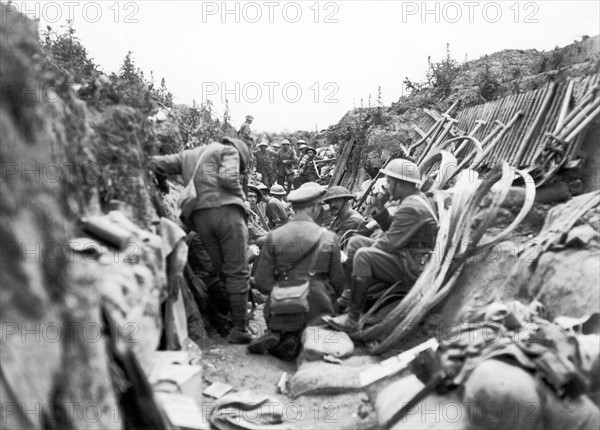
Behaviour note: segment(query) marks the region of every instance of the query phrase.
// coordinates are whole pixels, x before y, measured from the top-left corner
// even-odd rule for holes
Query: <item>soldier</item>
[[[259,150],[255,152],[256,164],[256,169],[257,173],[261,174],[262,178],[262,182],[269,187],[274,183],[273,160],[271,154],[267,150],[268,145],[265,141],[258,144]]]
[[[190,222],[207,250],[216,275],[222,275],[229,301],[234,327],[227,336],[227,340],[232,343],[248,343],[253,339],[247,328],[247,306],[249,286],[249,270],[246,259],[246,246],[248,242],[248,231],[245,220],[246,216],[245,195],[245,167],[250,155],[247,144],[238,139],[223,138],[221,142],[213,142],[206,146],[172,155],[151,157],[150,168],[160,174],[182,174],[185,183],[194,180],[197,196]],[[192,178],[196,165],[201,159],[196,175]]]
[[[282,147],[277,160],[278,177],[277,182],[283,186],[287,186],[287,194],[291,191],[294,174],[294,168],[298,163],[298,159],[294,151],[290,146],[291,145],[289,140],[286,139],[281,142]]]
[[[385,233],[376,240],[361,236],[355,236],[350,239],[347,249],[348,259],[346,263],[352,270],[350,305],[348,313],[332,318],[326,318],[327,323],[338,330],[350,332],[356,330],[359,317],[367,298],[368,291],[374,277],[385,282],[394,283],[401,280],[406,292],[412,286],[420,274],[434,247],[438,226],[438,219],[432,203],[426,195],[418,190],[422,180],[417,165],[407,160],[397,159],[391,161],[382,172],[386,175],[387,185],[386,195],[382,198],[376,199],[373,217]],[[384,205],[388,197],[401,202],[392,218]]]
[[[329,189],[322,200],[329,205],[329,209],[334,218],[328,229],[336,233],[342,240],[347,233],[357,230],[364,221],[362,216],[355,210],[351,208],[350,201],[355,199],[355,195],[344,187],[340,186],[334,186]]]
[[[276,285],[283,290],[308,281],[307,310],[290,313],[276,311],[277,302],[270,297],[265,306],[264,311],[268,332],[247,347],[251,353],[263,353],[267,351],[280,358],[287,360],[295,360],[300,348],[300,335],[305,326],[319,325],[322,316],[333,314],[333,299],[339,295],[344,284],[344,278],[339,248],[334,234],[315,224],[313,220],[321,205],[322,189],[315,187],[303,187],[291,192],[288,198],[292,205],[295,215],[292,221],[279,229],[270,232],[265,243],[256,274],[256,287],[260,292],[270,295]]]
[[[273,229],[285,224],[289,221],[286,205],[282,200],[286,193],[283,187],[276,183],[271,187],[269,195],[267,199],[265,199],[267,204],[266,209],[266,215],[268,219],[269,228]]]
[[[264,243],[267,233],[266,229],[267,225],[263,225],[264,217],[262,213],[259,214],[260,209],[257,207],[258,203],[262,201],[263,197],[262,193],[256,185],[250,184],[249,183],[247,193],[247,198],[250,209],[248,218],[249,244],[258,246],[260,248]]]
[[[305,141],[301,139],[297,141],[297,155],[300,160],[304,154],[304,152],[307,147],[307,145]]]
[[[253,144],[254,140],[251,135],[250,123],[251,124],[255,118],[251,115],[246,115],[244,123],[240,127],[237,133],[238,138],[245,142],[246,144],[250,146]]]
[[[323,203],[320,206],[316,216],[313,219],[316,224],[320,226],[325,226],[330,224],[333,218],[332,218],[331,214],[328,209],[326,209]],[[313,187],[320,192],[321,196],[325,195],[327,188],[315,182],[306,182],[299,187],[302,188],[309,187]]]
[[[314,182],[320,177],[319,174],[318,169],[315,163],[316,150],[312,147],[306,146],[305,150],[305,154],[299,164],[298,176],[296,177],[294,182],[295,188],[300,187],[303,183],[308,182]]]
[[[266,216],[266,212],[267,200],[271,198],[268,196],[269,188],[264,184],[260,182],[256,185],[256,186],[261,193],[262,198],[258,200],[257,205],[258,208],[261,213],[265,218]]]

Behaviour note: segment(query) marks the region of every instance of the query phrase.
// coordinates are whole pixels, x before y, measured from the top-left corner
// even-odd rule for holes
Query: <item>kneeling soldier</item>
[[[299,354],[301,332],[307,326],[320,324],[321,317],[334,314],[333,301],[341,292],[345,282],[338,243],[335,234],[317,225],[314,220],[320,209],[322,189],[315,187],[303,187],[291,192],[288,197],[295,214],[290,222],[269,233],[263,248],[255,277],[257,290],[269,295],[264,311],[268,329],[266,334],[249,345],[250,352],[261,353],[268,351],[280,358],[292,360]]]

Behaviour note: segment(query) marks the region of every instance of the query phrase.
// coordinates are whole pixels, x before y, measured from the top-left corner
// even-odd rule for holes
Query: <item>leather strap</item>
[[[318,247],[320,245],[321,239],[324,235],[326,230],[321,227],[321,233],[315,242],[308,251],[293,264],[289,265],[285,270],[281,271],[277,270],[277,275],[283,275],[287,273],[301,262],[307,258],[313,255],[313,253]],[[308,272],[311,277],[313,274],[314,265],[316,264],[316,258],[311,265]]]

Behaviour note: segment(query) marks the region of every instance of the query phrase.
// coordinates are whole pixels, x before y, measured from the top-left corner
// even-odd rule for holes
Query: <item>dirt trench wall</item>
[[[109,373],[105,339],[101,334],[100,294],[90,272],[73,271],[73,266],[80,262],[67,245],[69,240],[79,235],[78,218],[83,215],[98,214],[106,210],[114,199],[125,202],[135,223],[147,229],[159,215],[170,216],[171,212],[161,197],[146,169],[147,159],[160,145],[153,126],[144,113],[100,96],[91,101],[81,99],[69,81],[68,73],[54,66],[39,46],[37,24],[26,17],[2,12],[3,19],[0,23],[0,158],[1,164],[0,199],[0,321],[2,325],[0,394],[3,404],[3,427],[14,429],[36,427],[85,429],[89,428],[116,429],[123,428]],[[154,276],[149,282],[164,282]]]

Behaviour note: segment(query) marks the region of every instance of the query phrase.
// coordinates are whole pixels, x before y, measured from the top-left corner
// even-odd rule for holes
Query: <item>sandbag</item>
[[[307,327],[302,334],[303,358],[310,361],[319,360],[328,355],[338,358],[342,358],[350,356],[354,351],[354,345],[352,341],[346,333],[329,329],[321,326],[311,327]]]

